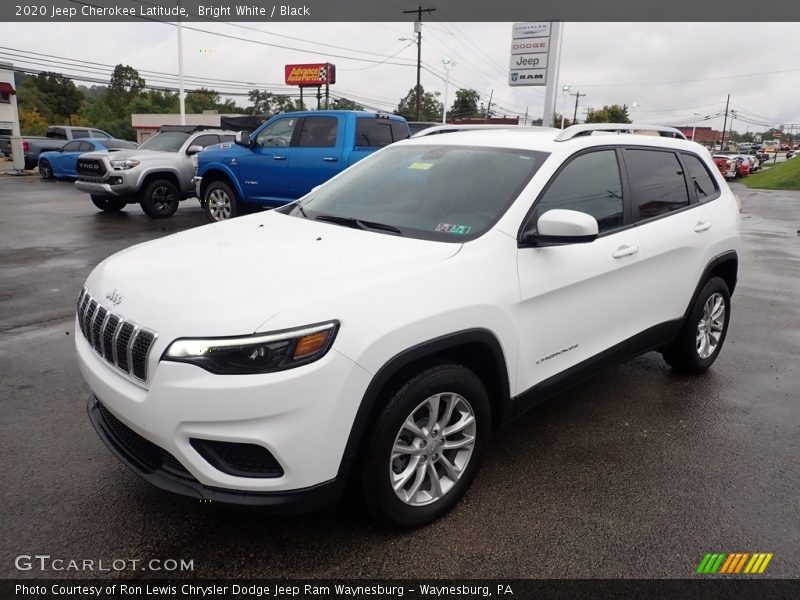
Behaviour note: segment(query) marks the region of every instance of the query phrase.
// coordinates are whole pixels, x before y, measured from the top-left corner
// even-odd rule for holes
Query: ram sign
[[[316,63],[312,64],[303,64],[285,65],[285,82],[287,85],[310,86],[318,86],[335,83],[335,65],[328,63]]]
[[[535,22],[531,23],[517,23],[513,25],[509,69],[509,86],[522,86],[529,85],[544,86],[547,82],[547,70],[550,51],[551,22]]]

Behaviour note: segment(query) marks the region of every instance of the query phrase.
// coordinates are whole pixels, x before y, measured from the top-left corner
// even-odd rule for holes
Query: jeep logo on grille
[[[120,304],[124,300],[123,296],[118,293],[116,289],[106,294],[106,298],[116,306]]]

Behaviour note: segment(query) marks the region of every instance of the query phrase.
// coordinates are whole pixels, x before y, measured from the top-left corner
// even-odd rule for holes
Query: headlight
[[[332,345],[339,325],[337,321],[277,332],[228,338],[180,339],[173,341],[162,356],[162,360],[191,363],[216,374],[252,374],[273,372],[289,369],[315,361],[325,355]]]
[[[111,165],[114,170],[126,170],[138,166],[140,163],[140,161],[134,160],[112,160]]]

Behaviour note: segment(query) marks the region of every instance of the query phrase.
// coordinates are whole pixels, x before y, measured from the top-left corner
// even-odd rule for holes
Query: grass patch
[[[800,191],[800,156],[775,165],[761,172],[750,175],[742,180],[742,183],[748,187],[753,188],[777,190],[795,190]],[[766,162],[763,166],[767,166]]]

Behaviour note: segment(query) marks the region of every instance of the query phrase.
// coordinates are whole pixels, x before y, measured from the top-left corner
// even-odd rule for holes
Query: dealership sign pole
[[[509,86],[545,86],[545,100],[543,118],[543,126],[553,126],[560,55],[561,22],[528,22],[513,24],[509,78]]]

